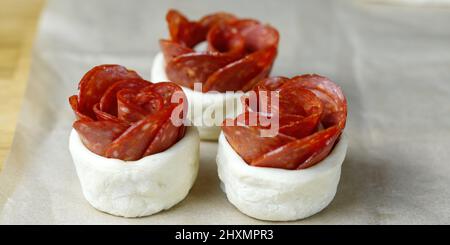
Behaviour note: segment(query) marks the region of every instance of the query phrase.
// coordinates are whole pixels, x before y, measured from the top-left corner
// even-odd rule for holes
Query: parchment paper
[[[34,51],[29,81],[11,153],[0,176],[0,223],[7,224],[256,224],[263,223],[241,213],[229,203],[220,189],[215,164],[216,143],[204,142],[201,146],[201,168],[197,181],[186,199],[170,210],[146,218],[124,219],[99,212],[90,206],[83,196],[68,149],[68,137],[74,117],[66,99],[76,91],[78,81],[92,66],[104,63],[118,63],[134,69],[149,80],[153,56],[159,51],[158,38],[168,37],[164,14],[170,6],[179,9],[193,19],[214,11],[223,10],[242,16],[260,19],[277,27],[281,35],[280,48],[273,75],[292,76],[305,73],[317,73],[330,77],[343,87],[349,103],[349,117],[346,131],[350,142],[347,157],[343,165],[341,181],[334,201],[321,213],[293,224],[413,224],[450,223],[450,8],[445,8],[383,5],[358,2],[326,1],[147,1],[73,1],[59,0],[49,2],[42,16]]]

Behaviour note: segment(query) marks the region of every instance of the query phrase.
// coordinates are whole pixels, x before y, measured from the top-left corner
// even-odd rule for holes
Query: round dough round
[[[342,134],[339,141],[327,158],[309,168],[300,170],[291,170],[250,166],[234,151],[222,133],[219,138],[219,142],[217,158],[218,171],[219,177],[222,182],[222,188],[226,194],[229,201],[242,212],[247,215],[261,220],[278,221],[286,221],[302,219],[310,216],[324,209],[334,198],[339,181],[341,170],[341,166],[345,157],[348,143],[346,135]]]
[[[163,152],[151,155],[136,161],[125,161],[118,159],[105,158],[88,150],[81,141],[77,132],[73,128],[70,137],[69,147],[81,185],[84,196],[91,205],[97,209],[114,215],[126,217],[134,217],[147,216],[170,208],[184,199],[192,186],[197,176],[199,165],[199,138],[198,131],[193,127],[189,127],[181,140]]]

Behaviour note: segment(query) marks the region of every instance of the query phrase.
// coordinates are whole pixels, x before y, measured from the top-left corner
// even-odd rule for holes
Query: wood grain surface
[[[9,152],[13,138],[15,126],[26,84],[28,77],[32,46],[40,13],[44,4],[44,0],[0,0],[0,99],[0,170]]]

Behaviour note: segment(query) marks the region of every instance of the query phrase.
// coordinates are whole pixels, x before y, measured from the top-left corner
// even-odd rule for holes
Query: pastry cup
[[[340,178],[341,166],[345,157],[348,143],[346,135],[342,134],[339,141],[331,152],[325,159],[313,166],[306,169],[298,170],[291,170],[250,166],[235,152],[222,133],[219,138],[217,158],[218,171],[219,177],[222,182],[222,188],[230,202],[245,214],[256,219],[272,221],[288,221],[306,218],[319,212],[327,206],[334,198]]]
[[[69,148],[72,156],[85,198],[95,208],[104,212],[123,217],[134,217],[147,216],[170,208],[184,199],[191,188],[197,176],[199,165],[199,138],[197,130],[192,127],[188,127],[185,136],[178,142],[163,152],[151,155],[136,161],[126,161],[102,157],[88,150],[81,141],[77,132],[73,128],[70,137]]]
[[[201,140],[217,140],[221,131],[221,124],[225,118],[234,118],[242,112],[242,106],[240,101],[240,97],[245,94],[243,92],[225,93],[202,93],[183,86],[182,88],[187,97],[189,106],[188,113],[188,118],[198,129]],[[163,54],[160,51],[155,57],[153,62],[151,76],[151,81],[155,83],[166,81],[169,81],[165,71],[165,63]],[[215,119],[211,119],[211,115],[213,111],[220,112],[222,116],[215,115]],[[231,105],[232,110],[228,110],[231,108],[226,108],[226,104]],[[199,108],[197,110],[193,108]]]

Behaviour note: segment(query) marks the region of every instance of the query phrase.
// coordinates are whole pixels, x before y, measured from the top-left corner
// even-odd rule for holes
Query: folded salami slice
[[[221,91],[219,92],[244,90],[244,88],[251,88],[258,80],[267,76],[270,71],[270,68],[276,55],[276,47],[271,47],[256,52],[225,66],[209,76],[203,87],[204,92],[211,91]]]
[[[180,85],[188,88],[193,89],[196,82],[205,83],[212,74],[221,68],[233,61],[229,56],[225,56],[218,53],[187,53],[174,58],[169,61],[166,67],[166,71],[170,80],[175,82]]]
[[[125,67],[117,65],[101,65],[95,67],[85,74],[79,83],[78,108],[78,112],[91,117],[94,115],[93,110],[93,106],[99,102],[102,96],[107,89],[112,85],[117,82],[121,80],[128,79],[142,79],[136,72],[128,70]]]
[[[204,83],[204,92],[213,91],[223,92],[228,91],[249,91],[256,82],[268,76],[276,56],[279,37],[278,31],[272,27],[250,19],[240,19],[230,14],[221,12],[206,16],[197,21],[191,21],[179,12],[171,9],[166,16],[171,40],[161,40],[160,44],[166,63],[166,74],[169,79],[184,87],[193,88],[194,82]],[[207,51],[197,52],[193,48],[205,40],[208,45]]]
[[[146,81],[141,79],[127,79],[129,80],[125,80],[119,81],[114,84],[108,88],[102,96],[100,101],[99,108],[101,111],[109,113],[113,115],[117,115],[117,94],[120,90],[128,88],[129,89],[138,90],[147,86],[150,84]]]
[[[169,120],[171,108],[166,108],[156,113],[145,117],[141,120],[134,124],[129,128],[109,145],[104,155],[109,158],[114,158],[121,159],[127,161],[132,161],[137,160],[143,157],[146,150],[155,138],[158,132],[161,128],[165,121]]]
[[[102,65],[95,67],[84,75],[79,84],[79,95],[74,95],[69,98],[69,102],[78,119],[73,126],[79,135],[82,142],[89,150],[101,156],[129,161],[138,160],[145,156],[164,151],[184,137],[185,127],[180,120],[184,120],[187,108],[187,100],[179,85],[169,82],[154,84],[144,80],[135,72],[118,65]]]
[[[225,121],[223,128],[224,135],[231,146],[249,165],[264,167],[269,167],[289,169],[302,169],[310,167],[324,159],[330,152],[337,141],[345,126],[347,113],[347,101],[342,91],[336,84],[324,77],[317,75],[302,75],[290,79],[282,77],[269,78],[261,81],[253,88],[257,95],[258,102],[262,100],[271,101],[271,96],[278,96],[279,105],[273,105],[269,108],[261,108],[250,105],[246,99],[242,100],[247,112],[238,116],[233,122]],[[247,116],[250,112],[262,116],[276,118],[279,128],[278,133],[273,137],[261,137],[261,130],[269,127],[261,127],[258,120],[256,125],[248,125],[246,121],[239,119]],[[266,93],[258,93],[264,90]],[[268,93],[274,90],[274,94]]]
[[[127,129],[126,125],[117,122],[111,121],[93,121],[79,120],[73,123],[73,127],[79,134],[82,141],[88,149],[95,153],[99,155],[104,155],[106,150],[109,145]]]
[[[81,119],[89,121],[92,121],[92,118],[88,116],[83,114],[79,109],[78,96],[76,95],[72,95],[74,96],[69,97],[69,102],[73,111],[74,111],[75,115],[77,119]]]
[[[265,129],[259,125],[249,125],[248,119],[253,116],[259,116],[254,112],[247,112],[240,115],[234,120],[230,119],[232,122],[227,121],[223,124],[234,125],[232,126],[224,126],[223,131],[226,136],[228,141],[244,160],[251,163],[261,155],[295,140],[294,138],[284,134],[279,134],[274,137],[261,137],[261,130]]]

